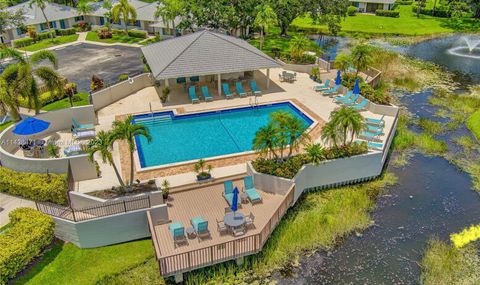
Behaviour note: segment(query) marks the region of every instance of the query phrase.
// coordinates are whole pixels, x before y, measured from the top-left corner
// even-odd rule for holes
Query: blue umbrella
[[[355,81],[355,82],[353,90],[353,94],[360,94],[359,81],[358,77]]]
[[[17,124],[13,131],[14,134],[21,135],[31,135],[39,133],[45,130],[50,126],[50,122],[48,122],[38,119],[36,119],[32,117],[28,117]]]
[[[233,191],[233,195],[231,209],[234,213],[238,210],[238,194],[239,192],[237,187],[235,187]]]
[[[337,85],[341,85],[342,81],[341,75],[341,71],[339,70],[338,69],[336,78],[335,83]]]

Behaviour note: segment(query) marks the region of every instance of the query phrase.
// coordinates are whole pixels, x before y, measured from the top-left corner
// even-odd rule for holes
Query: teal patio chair
[[[340,103],[351,98],[353,95],[353,91],[349,91],[344,95],[338,96],[337,95],[334,99],[335,102]]]
[[[94,125],[95,124],[80,124],[76,119],[72,118],[72,124],[74,128],[78,131],[91,130],[95,128]]]
[[[314,86],[313,89],[314,90],[318,92],[318,91],[322,91],[330,88],[331,79],[330,81],[330,79],[326,79],[325,83],[321,85]]]
[[[202,86],[201,88],[203,98],[204,96],[205,101],[212,101],[213,99],[214,98],[210,95],[209,90],[207,86]]]
[[[256,82],[252,80],[251,82],[250,80],[250,84],[252,95],[258,96],[262,94],[262,93],[258,88]]]
[[[236,90],[237,94],[241,97],[243,97],[247,96],[247,94],[244,90],[241,82],[236,82],[235,85],[236,86]]]
[[[191,223],[195,231],[197,236],[199,239],[203,239],[207,237],[210,237],[210,232],[208,228],[208,221],[206,221],[201,217],[195,217],[191,219]]]
[[[379,130],[375,132],[363,131],[359,134],[360,137],[365,138],[365,140],[369,141],[372,140],[378,140],[378,138],[381,134],[382,136],[383,131]]]
[[[183,225],[179,222],[174,222],[170,224],[169,223],[168,228],[174,241],[174,247],[176,247],[176,245],[181,244],[187,241]]]
[[[352,108],[358,111],[362,111],[366,110],[366,105],[367,105],[369,101],[367,99],[363,99],[362,101],[358,103],[353,105],[352,107],[351,105]]]
[[[381,131],[379,132],[383,132],[383,127],[379,126],[375,126],[367,125],[366,128],[367,131],[370,132],[375,133]]]
[[[249,199],[252,204],[263,201],[262,200],[262,199],[258,192],[256,190],[254,186],[253,180],[252,176],[247,176],[245,177],[244,178],[245,192],[247,195]]]
[[[354,94],[351,98],[340,102],[343,104],[346,105],[351,105],[355,103],[358,99],[360,95],[358,94]]]
[[[384,116],[386,115],[382,115],[380,119],[368,118],[365,119],[365,122],[370,125],[384,126],[385,122],[384,121]]]
[[[327,90],[322,91],[322,95],[326,96],[330,96],[337,93],[339,88],[342,85],[336,85],[331,88]]]
[[[222,194],[229,205],[230,206],[232,205],[234,193],[233,195],[233,190],[234,192],[233,182],[230,180],[224,182],[224,191]],[[237,204],[239,207],[241,204],[241,199],[238,199]]]
[[[190,86],[188,90],[188,94],[193,105],[193,103],[198,103],[199,101],[199,100],[196,94],[195,87],[196,86]]]
[[[227,83],[223,83],[222,85],[223,89],[223,92],[225,96],[227,99],[232,98],[233,98],[234,95],[233,94],[230,90],[229,85]]]

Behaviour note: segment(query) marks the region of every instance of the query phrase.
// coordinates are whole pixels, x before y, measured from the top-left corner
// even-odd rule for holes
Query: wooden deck
[[[184,272],[258,252],[281,218],[293,201],[293,188],[285,195],[270,193],[257,189],[262,198],[263,202],[252,205],[251,203],[243,204],[238,211],[247,215],[251,212],[255,216],[254,227],[250,227],[244,235],[239,237],[234,237],[230,234],[220,234],[217,229],[216,220],[223,220],[225,209],[229,205],[221,194],[224,190],[222,183],[172,194],[167,201],[169,217],[172,222],[180,222],[184,225],[185,229],[190,226],[190,218],[200,216],[208,221],[211,237],[200,241],[198,238],[188,239],[188,243],[181,245],[174,246],[173,239],[168,229],[168,224],[158,225],[151,227],[153,241],[159,262],[161,272],[163,276],[169,276],[180,272]],[[233,182],[241,192],[244,187],[243,180],[237,180]]]

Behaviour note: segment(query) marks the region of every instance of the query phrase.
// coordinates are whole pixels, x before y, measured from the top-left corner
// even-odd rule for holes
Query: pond
[[[377,209],[371,214],[375,224],[360,234],[348,236],[338,247],[329,252],[321,251],[302,259],[292,278],[276,277],[280,284],[419,284],[420,270],[419,264],[428,239],[434,235],[446,240],[450,233],[459,231],[468,225],[480,223],[480,195],[472,190],[471,177],[443,158],[437,157],[427,157],[417,153],[412,157],[407,165],[401,168],[387,167],[399,177],[398,184],[390,188],[377,202]],[[470,82],[480,82],[480,60],[451,54],[447,51],[459,45],[462,35],[427,41],[404,49],[407,54],[440,64],[451,70],[467,74]],[[401,95],[401,102],[414,116],[428,118],[435,121],[445,120],[435,116],[436,107],[429,104],[427,99],[433,94],[431,89],[416,93]],[[471,135],[463,125],[453,132],[449,132],[437,137],[448,143],[450,155],[461,150],[453,142],[453,138],[462,135]]]

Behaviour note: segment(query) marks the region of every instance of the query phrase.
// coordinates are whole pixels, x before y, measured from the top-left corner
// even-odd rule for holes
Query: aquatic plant
[[[460,248],[461,248],[473,241],[475,241],[480,238],[480,225],[473,225],[468,228],[464,229],[463,231],[459,233],[455,233],[450,235],[450,238],[455,247]]]

